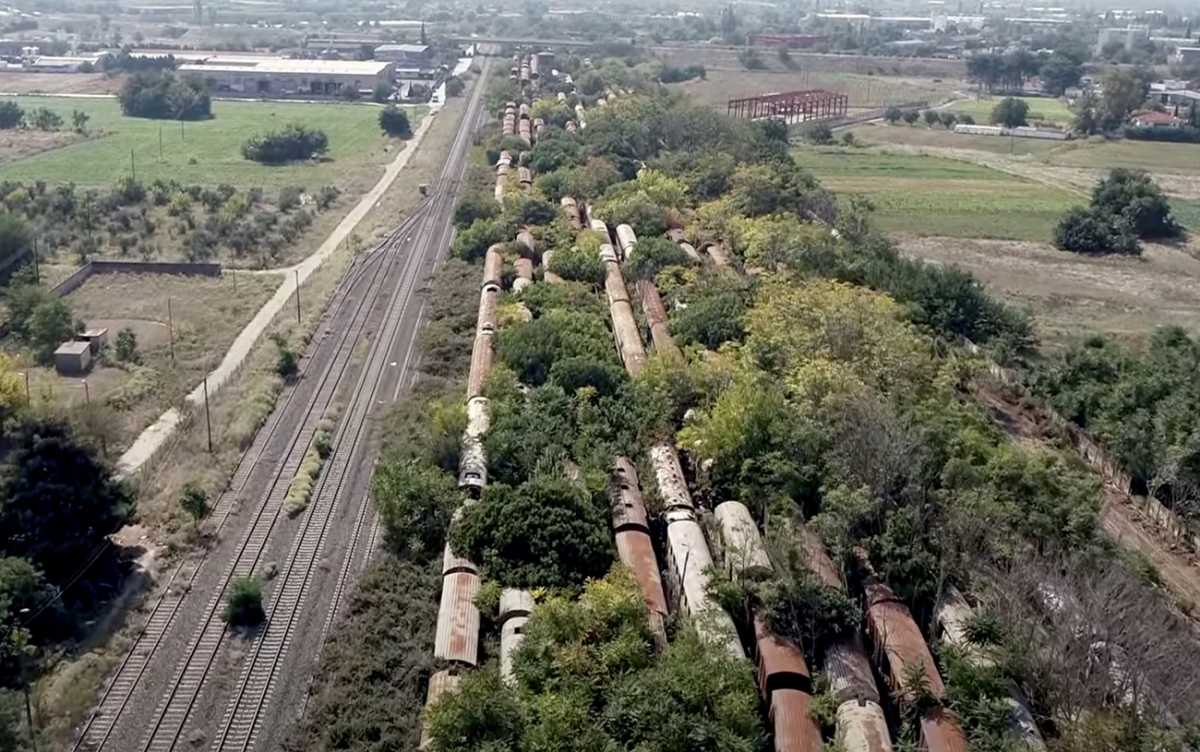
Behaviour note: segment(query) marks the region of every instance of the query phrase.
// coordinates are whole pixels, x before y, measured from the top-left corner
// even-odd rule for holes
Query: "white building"
[[[335,96],[347,90],[363,93],[372,91],[380,84],[391,86],[394,63],[380,61],[296,60],[277,58],[236,63],[224,62],[180,65],[178,69],[182,75],[197,75],[207,82],[214,93],[244,94],[254,96],[301,95]]]
[[[1149,29],[1145,26],[1131,26],[1124,28],[1104,28],[1099,31],[1096,52],[1102,51],[1105,47],[1117,43],[1121,43],[1126,51],[1132,51],[1138,43],[1149,40]]]

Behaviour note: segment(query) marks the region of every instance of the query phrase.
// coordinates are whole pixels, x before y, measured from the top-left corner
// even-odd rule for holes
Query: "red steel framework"
[[[750,97],[728,100],[727,114],[734,117],[753,120],[763,118],[781,119],[786,123],[797,123],[836,119],[846,116],[848,108],[848,95],[824,90],[803,90],[799,91],[766,94]]]

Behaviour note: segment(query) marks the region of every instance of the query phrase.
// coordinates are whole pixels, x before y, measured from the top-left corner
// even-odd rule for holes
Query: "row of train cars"
[[[753,615],[745,646],[734,621],[709,595],[709,575],[715,560],[700,517],[711,513],[725,567],[735,579],[773,567],[750,509],[736,501],[721,502],[710,512],[695,505],[676,448],[668,442],[651,447],[648,460],[663,502],[665,566],[659,562],[635,464],[627,457],[614,457],[610,479],[612,527],[619,558],[639,583],[659,645],[666,646],[664,623],[673,604],[689,617],[701,635],[740,660],[753,658],[776,752],[816,752],[822,748],[822,734],[810,711],[814,691],[812,675],[798,645],[773,633],[761,615]],[[919,689],[909,685],[920,672],[924,691],[941,700],[946,689],[923,635],[904,603],[873,573],[864,553],[856,559],[864,582],[866,632],[893,693],[902,697]],[[891,752],[893,744],[884,706],[889,699],[880,689],[861,635],[856,632],[828,649],[824,667],[837,700],[836,739],[844,752]],[[488,479],[482,439],[489,427],[489,404],[482,391],[493,362],[493,340],[504,265],[504,245],[496,244],[486,252],[467,391],[468,426],[463,436],[459,483],[464,492],[464,506],[476,503]],[[481,584],[478,565],[454,553],[447,544],[443,559],[443,584],[435,642],[435,658],[450,667],[431,676],[427,703],[456,688],[463,672],[478,666],[480,615],[474,601]],[[627,224],[612,228],[573,198],[563,197],[562,210],[575,231],[594,230],[607,240],[600,249],[615,346],[627,371],[635,377],[646,364],[646,351],[620,265],[636,254],[637,236]],[[528,591],[505,589],[499,607],[501,676],[511,681],[512,659],[535,603]],[[927,752],[967,752],[967,740],[957,717],[937,702],[924,707],[920,720],[920,743]],[[664,358],[683,358],[669,333],[665,308],[653,281],[639,281],[636,289],[649,326],[651,347]],[[965,627],[972,609],[962,595],[951,591],[938,612],[944,639],[969,651]],[[825,586],[845,591],[844,578],[816,537],[800,529],[809,568]],[[730,274],[738,274],[720,241],[692,246],[679,229],[667,234],[689,257]],[[533,282],[538,248],[531,232],[522,228],[515,238],[526,251],[512,260],[516,275],[511,291],[518,294]],[[505,135],[518,135],[529,145],[536,139],[541,124],[530,120],[527,103],[508,102],[501,120]],[[1014,692],[1012,703],[1013,735],[1034,751],[1046,748],[1023,700]],[[496,167],[496,198],[502,199],[516,158],[504,151]],[[535,55],[514,61],[514,71],[523,80],[540,65]],[[516,168],[521,190],[530,190],[533,178],[527,166]],[[540,254],[545,282],[561,281],[547,269],[552,251]],[[586,127],[584,112],[579,107],[577,127]]]

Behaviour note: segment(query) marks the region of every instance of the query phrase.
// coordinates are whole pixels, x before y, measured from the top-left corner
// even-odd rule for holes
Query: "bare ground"
[[[23,72],[5,72],[0,75],[0,92],[7,94],[76,94],[99,95],[116,93],[120,89],[123,79],[119,76],[112,77],[102,73],[45,73]]]
[[[1187,245],[1146,244],[1142,257],[1090,257],[1059,251],[1047,243],[987,240],[968,240],[934,237],[899,239],[900,250],[907,255],[940,264],[955,265],[975,274],[991,289],[1030,312],[1042,339],[1053,348],[1090,333],[1103,332],[1135,340],[1161,326],[1176,324],[1193,332],[1200,331],[1200,243],[1194,239]]]

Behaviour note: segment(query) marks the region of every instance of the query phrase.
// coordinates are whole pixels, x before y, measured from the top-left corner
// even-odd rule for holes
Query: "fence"
[[[170,262],[146,262],[98,259],[89,261],[49,291],[60,298],[76,290],[94,274],[132,273],[153,274],[170,274],[190,276],[221,277],[222,269],[221,264]]]

